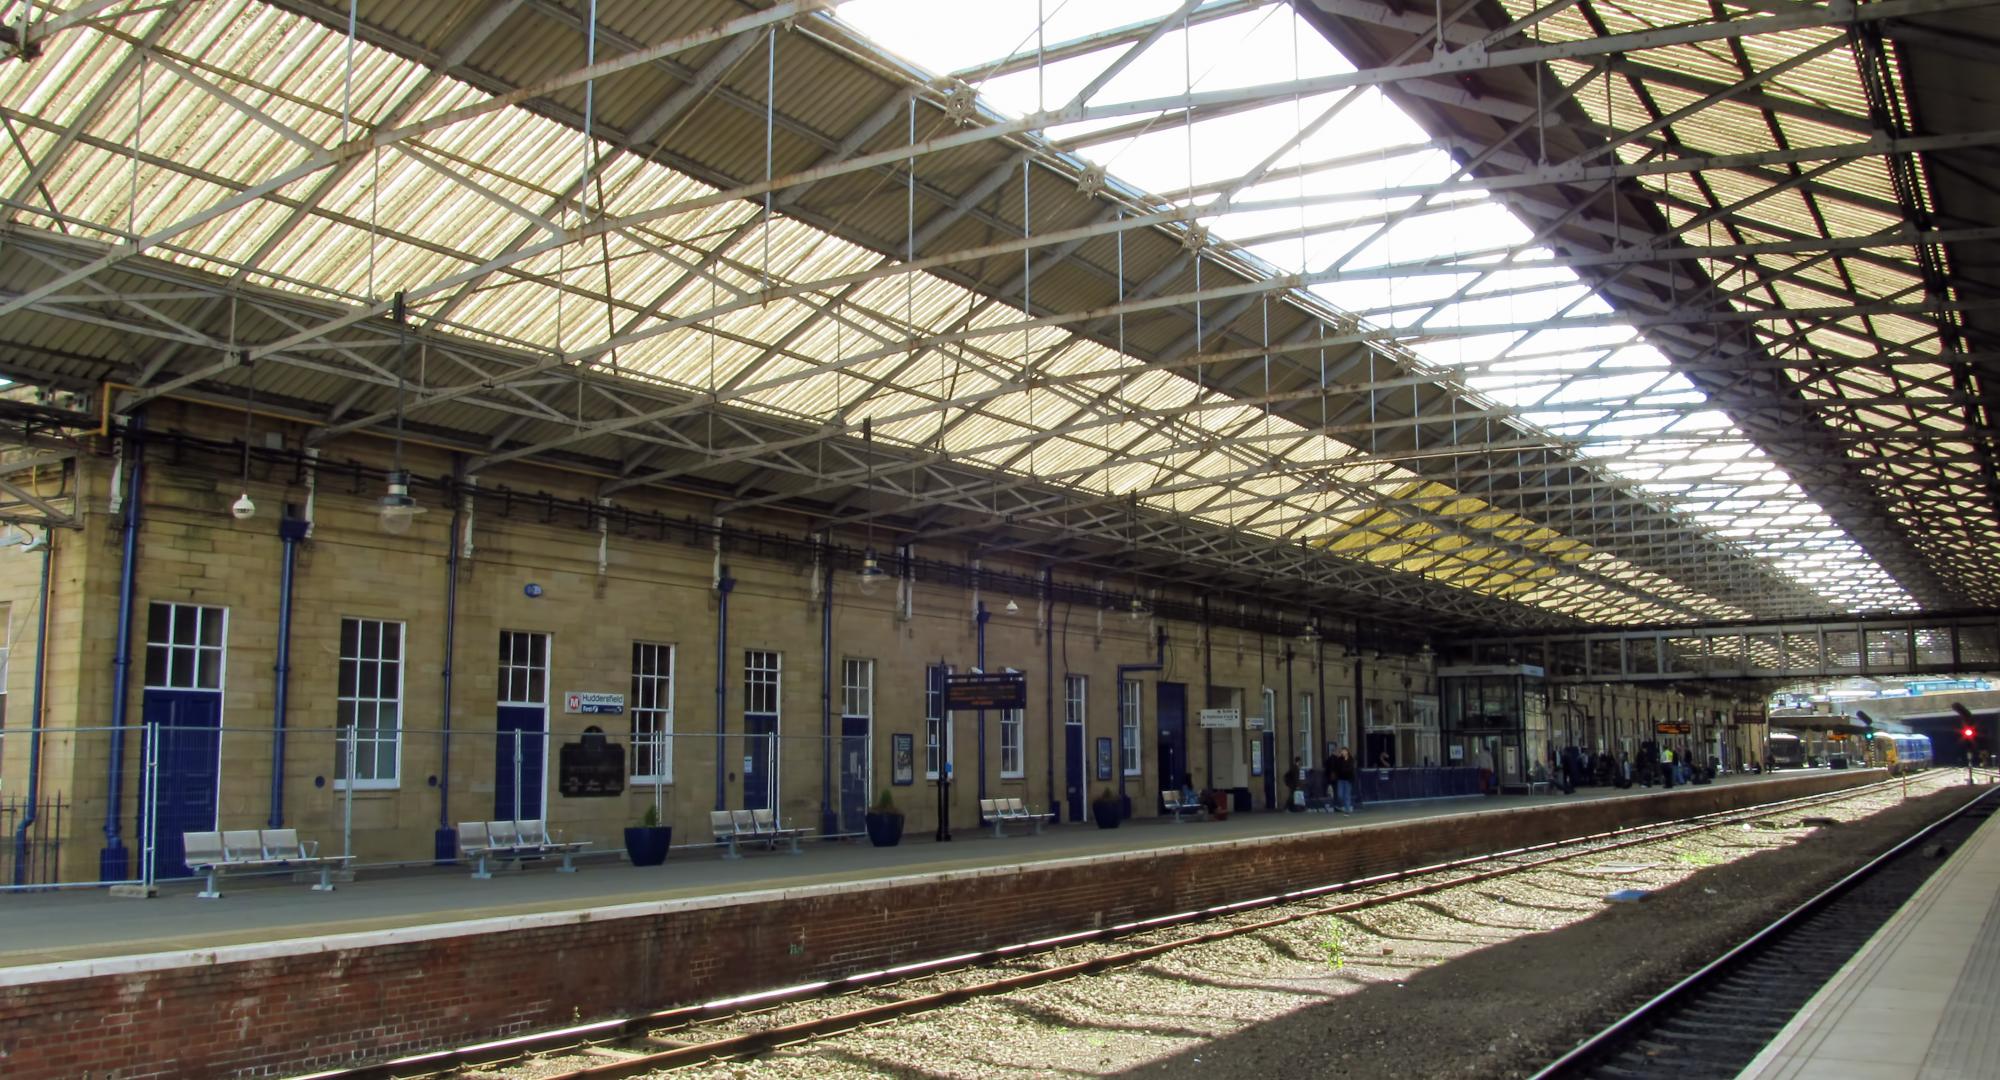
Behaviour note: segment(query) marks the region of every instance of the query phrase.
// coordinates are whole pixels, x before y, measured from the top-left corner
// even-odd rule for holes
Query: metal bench
[[[562,862],[558,872],[574,873],[573,855],[589,845],[589,841],[565,841],[557,834],[552,836],[542,818],[521,821],[468,821],[457,824],[460,855],[477,860],[472,878],[484,880],[492,877],[489,860],[518,865],[526,859],[559,856]]]
[[[1163,808],[1172,814],[1176,822],[1183,820],[1184,816],[1191,815],[1201,818],[1207,817],[1207,808],[1198,800],[1183,801],[1180,792],[1170,790],[1162,793]]]
[[[206,887],[196,895],[206,899],[221,898],[219,882],[229,870],[319,870],[319,881],[311,886],[313,891],[335,891],[330,874],[350,861],[351,856],[318,856],[316,842],[301,842],[295,829],[250,829],[183,833],[184,860],[189,867],[206,876]]]
[[[1005,837],[1005,824],[1012,822],[1031,824],[1038,835],[1041,831],[1044,822],[1053,818],[1053,814],[1038,814],[1029,810],[1020,798],[1001,797],[979,800],[981,823],[992,827],[995,837]]]
[[[767,809],[754,810],[710,811],[711,830],[717,841],[727,845],[723,857],[733,859],[741,857],[741,843],[761,840],[768,849],[774,850],[777,842],[783,840],[789,842],[789,854],[803,854],[797,840],[808,830],[780,826],[776,823],[774,811]]]
[[[786,841],[789,846],[788,854],[803,854],[797,840],[808,831],[803,828],[782,826],[777,823],[774,811],[770,809],[757,809],[750,812],[752,816],[754,837],[765,842],[768,849],[774,850],[778,841]]]

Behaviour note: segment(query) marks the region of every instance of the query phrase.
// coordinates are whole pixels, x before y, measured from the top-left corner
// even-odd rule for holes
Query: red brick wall
[[[0,1075],[10,1080],[271,1075],[352,1064],[593,1019],[825,978],[1328,882],[1492,850],[1769,799],[1768,783],[1686,788],[1641,799],[1544,803],[1530,808],[1257,840],[1197,849],[881,885],[827,886],[757,901],[703,900],[639,914],[267,958],[191,964],[160,970],[0,986]],[[1805,775],[1780,781],[1789,795],[1858,785],[1878,775],[1861,771]],[[1183,826],[1191,843],[1204,838],[1200,825]]]

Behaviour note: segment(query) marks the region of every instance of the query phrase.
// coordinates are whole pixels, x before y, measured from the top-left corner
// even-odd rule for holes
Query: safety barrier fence
[[[0,731],[0,891],[117,884],[146,885],[191,877],[182,839],[189,832],[288,828],[326,855],[350,856],[353,868],[430,864],[457,860],[456,837],[460,822],[539,821],[567,840],[590,842],[586,854],[622,852],[624,828],[652,821],[673,828],[675,847],[712,843],[708,810],[770,809],[779,823],[814,836],[861,834],[865,810],[885,786],[924,803],[921,754],[899,739],[899,761],[878,761],[869,736],[796,735],[768,730],[665,733],[631,729],[628,717],[606,716],[600,724],[550,731],[540,719],[501,711],[500,724],[475,731],[361,725],[262,727],[219,723],[219,707],[196,702],[197,707],[161,708],[175,720],[115,727],[6,727]]]

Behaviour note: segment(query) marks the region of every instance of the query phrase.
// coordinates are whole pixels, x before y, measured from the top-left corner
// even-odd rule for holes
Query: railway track
[[[546,1061],[534,1071],[538,1080],[607,1080],[714,1060],[745,1057],[977,998],[1135,964],[1167,952],[1311,919],[1353,913],[1624,849],[1776,816],[1788,816],[1884,792],[1898,782],[1889,782],[1502,851],[1045,940],[1028,942],[746,997],[726,999],[315,1075],[315,1080],[400,1080],[419,1077],[492,1076],[527,1060],[565,1054],[585,1056],[591,1063],[565,1072],[551,1072]]]
[[[1942,863],[1932,843],[1952,851],[2000,807],[2000,791],[1988,788],[1951,813],[1867,863],[1544,1068],[1532,1080],[1626,1080],[1637,1077],[1711,1077],[1736,1075],[1901,907]]]

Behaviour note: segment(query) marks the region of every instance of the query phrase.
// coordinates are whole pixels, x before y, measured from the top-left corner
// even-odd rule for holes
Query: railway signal
[[[1976,783],[1973,770],[1976,752],[1977,729],[1973,714],[1961,703],[1954,702],[1951,707],[1959,716],[1961,720],[1960,734],[1966,764],[1968,785]]]

